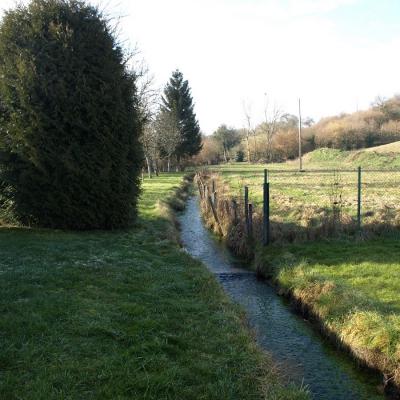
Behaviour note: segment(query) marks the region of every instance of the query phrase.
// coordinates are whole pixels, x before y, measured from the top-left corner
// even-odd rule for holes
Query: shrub
[[[21,6],[6,12],[0,27],[0,184],[3,202],[9,204],[13,215],[20,223],[48,227],[79,229],[109,229],[129,226],[134,220],[139,187],[139,173],[142,160],[142,152],[138,140],[141,129],[138,113],[134,73],[127,71],[124,55],[107,21],[96,8],[77,0],[32,0],[28,6]]]
[[[235,161],[238,162],[243,162],[244,160],[244,152],[242,150],[238,150],[236,153]]]

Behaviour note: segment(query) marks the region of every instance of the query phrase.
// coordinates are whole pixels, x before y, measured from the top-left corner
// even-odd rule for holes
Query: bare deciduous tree
[[[158,115],[156,119],[156,128],[158,143],[160,150],[161,155],[167,159],[167,169],[170,173],[170,164],[171,158],[174,154],[178,146],[182,141],[182,136],[180,132],[179,126],[178,119],[175,113],[169,112],[163,112],[161,111]]]
[[[243,108],[245,119],[245,125],[246,123],[245,132],[246,147],[247,153],[247,160],[249,164],[251,161],[250,140],[251,136],[255,134],[255,132],[252,123],[251,110],[251,106],[245,101],[243,101]]]
[[[158,138],[157,133],[154,122],[149,122],[144,125],[141,141],[143,146],[143,149],[149,178],[153,177],[152,176],[152,166],[155,160],[159,157]]]
[[[270,111],[269,100],[267,95],[265,92],[264,122],[261,125],[263,131],[266,136],[267,146],[267,160],[271,161],[273,157],[272,151],[273,149],[273,139],[278,130],[278,123],[282,115],[282,110],[274,104],[274,105]]]
[[[135,72],[137,87],[137,93],[139,114],[142,121],[143,129],[141,139],[149,178],[152,178],[152,167],[159,156],[157,144],[158,141],[157,134],[154,124],[156,111],[159,105],[160,90],[154,87],[154,77],[150,72],[148,67],[143,60],[136,61]]]
[[[229,162],[228,161],[229,151],[236,145],[240,142],[238,131],[236,129],[228,127],[224,124],[221,124],[218,128],[213,134],[213,136],[220,145],[222,149],[225,163]]]

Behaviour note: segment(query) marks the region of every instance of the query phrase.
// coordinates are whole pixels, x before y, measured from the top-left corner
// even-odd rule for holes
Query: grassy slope
[[[278,384],[269,360],[257,349],[248,333],[242,326],[242,314],[226,298],[210,273],[178,248],[175,242],[170,216],[167,209],[156,205],[157,199],[166,197],[182,178],[178,175],[170,175],[145,182],[138,227],[130,231],[79,233],[43,230],[0,228],[0,310],[0,399],[7,399],[230,399],[261,399],[265,393],[268,398],[296,399],[306,397],[295,389],[284,389]]]
[[[397,142],[391,144],[372,148],[355,151],[344,151],[332,149],[318,149],[305,155],[305,168],[321,167],[346,168],[355,168],[359,166],[366,168],[387,169],[396,169],[400,168],[400,155],[398,151],[398,146]],[[286,164],[295,166],[294,161]]]
[[[381,153],[400,153],[400,141],[396,141],[398,142],[395,142],[384,145],[377,146],[365,149],[365,151],[371,152],[372,151],[378,152]]]
[[[360,150],[350,151],[344,151],[336,149],[321,148],[308,153],[303,156],[303,169],[309,169],[327,168],[350,169],[356,168],[359,166],[366,168],[387,169],[396,169],[400,168],[400,142],[395,142],[389,144]],[[292,160],[284,163],[264,164],[235,163],[218,166],[214,169],[229,171],[229,172],[238,171],[260,171],[264,168],[275,170],[298,169],[298,160]]]

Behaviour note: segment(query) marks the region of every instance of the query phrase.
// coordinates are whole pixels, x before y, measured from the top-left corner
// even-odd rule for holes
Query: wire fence
[[[342,235],[369,234],[400,230],[400,170],[358,169],[326,169],[301,171],[295,170],[266,170],[256,174],[224,173],[225,174],[209,173],[212,178],[214,190],[222,192],[222,197],[232,199],[244,210],[244,226],[262,224],[260,239],[264,242],[305,240]],[[249,205],[251,214],[256,217],[257,221],[248,221]],[[269,187],[266,195],[266,183]]]

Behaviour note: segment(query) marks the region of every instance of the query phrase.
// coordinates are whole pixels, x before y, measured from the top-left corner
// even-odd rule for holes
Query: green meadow
[[[268,356],[260,351],[245,326],[243,313],[228,300],[210,272],[179,248],[173,215],[167,203],[181,207],[184,198],[178,194],[182,174],[168,174],[144,182],[137,225],[131,230],[108,232],[96,231],[83,233],[10,227],[0,227],[0,309],[0,399],[103,399],[194,399],[302,399],[307,397],[301,389],[283,387]]]
[[[272,235],[277,234],[276,225],[290,227],[292,240],[277,240],[267,247],[257,246],[254,267],[278,285],[281,292],[287,294],[308,310],[309,315],[317,321],[321,328],[340,345],[345,347],[371,367],[379,369],[394,383],[400,385],[400,238],[397,230],[400,220],[399,199],[400,171],[371,172],[382,165],[374,163],[376,159],[386,158],[388,167],[392,169],[399,158],[398,154],[387,154],[373,151],[347,152],[323,149],[309,154],[305,157],[304,172],[295,171],[296,162],[267,165],[248,165],[241,163],[222,166],[214,171],[220,175],[218,182],[225,197],[235,196],[243,199],[243,186],[248,185],[250,201],[260,205],[262,200],[263,169],[268,168],[270,180]],[[340,200],[340,219],[347,215],[354,223],[356,214],[357,182],[356,167],[360,159],[367,160],[367,164],[363,164],[362,209],[362,232],[353,231],[351,235],[337,234],[330,237],[316,234],[305,239],[304,232],[318,226],[317,218],[327,217],[320,211],[331,207],[332,200]],[[331,184],[335,169],[345,169],[350,172],[338,172],[337,184]],[[388,227],[390,222],[396,229],[377,229],[381,227]],[[255,223],[260,223],[259,209],[256,215]],[[314,169],[321,169],[326,172],[310,172]],[[308,214],[308,220],[304,218],[305,210]]]
[[[243,200],[245,186],[249,187],[249,200],[261,213],[263,196],[264,169],[268,169],[270,188],[270,196],[271,221],[279,225],[290,224],[304,230],[317,228],[327,223],[331,224],[331,218],[334,211],[336,216],[335,224],[353,232],[356,226],[358,191],[358,166],[362,166],[361,181],[361,215],[364,226],[368,231],[395,229],[400,228],[400,156],[396,153],[383,153],[371,151],[343,151],[332,149],[318,149],[304,156],[303,171],[298,171],[298,161],[270,164],[256,164],[238,163],[221,165],[211,169],[221,176],[225,186],[221,189],[225,195]]]

